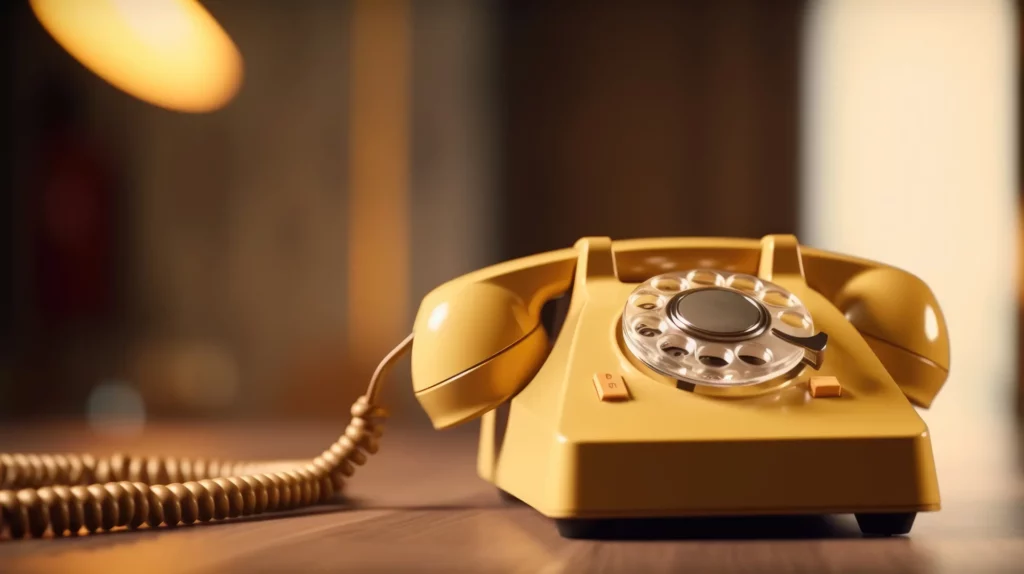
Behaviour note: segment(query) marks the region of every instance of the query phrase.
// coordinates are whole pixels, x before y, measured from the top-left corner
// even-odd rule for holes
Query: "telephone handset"
[[[478,468],[481,477],[555,520],[563,536],[590,536],[606,519],[714,515],[854,513],[866,534],[908,533],[916,513],[940,508],[928,430],[912,406],[928,407],[948,377],[949,345],[943,315],[929,288],[912,274],[883,264],[801,246],[792,235],[759,239],[683,238],[617,240],[594,237],[581,239],[576,246],[493,265],[442,284],[423,299],[411,335],[382,361],[342,438],[312,461],[297,463],[239,463],[118,456],[105,459],[71,455],[0,455],[0,530],[15,538],[216,520],[326,502],[376,447],[385,413],[376,402],[377,386],[386,369],[411,347],[413,391],[435,427],[439,429],[482,418]],[[572,291],[561,332],[551,338],[542,325],[540,312],[549,300]],[[495,409],[509,405],[501,430]]]
[[[742,386],[795,366],[799,346],[819,357],[824,349],[824,337],[812,337],[812,318],[795,293],[814,290],[844,314],[913,403],[927,408],[944,383],[949,369],[949,345],[942,313],[929,288],[912,274],[882,264],[798,246],[794,237],[769,236],[762,241],[725,239],[654,239],[614,241],[586,237],[574,247],[507,262],[460,277],[434,290],[424,298],[415,321],[412,365],[415,394],[437,428],[452,426],[490,410],[507,400],[524,386],[548,356],[547,339],[539,315],[545,302],[567,291],[574,281],[580,287],[607,282],[641,282],[621,312],[626,346],[653,370],[679,379],[695,376],[697,385]],[[701,340],[720,343],[729,338],[740,345],[715,345],[714,354],[704,355],[704,370],[694,346]],[[716,383],[708,378],[721,375],[721,362],[728,360],[733,377]],[[586,306],[590,290],[573,292],[574,308]],[[662,334],[659,325],[667,325],[672,334]],[[663,347],[652,346],[656,334]],[[757,355],[736,355],[744,349]],[[770,361],[757,360],[768,354]]]

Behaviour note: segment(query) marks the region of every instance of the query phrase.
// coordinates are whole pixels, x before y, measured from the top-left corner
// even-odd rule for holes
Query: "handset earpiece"
[[[918,406],[929,407],[947,379],[950,365],[950,348],[945,320],[933,293],[921,279],[905,271],[887,266],[879,266],[862,271],[851,278],[839,290],[832,301],[861,334],[908,398]]]
[[[577,255],[576,249],[565,249],[495,265],[443,284],[424,298],[414,324],[415,343],[412,353],[412,374],[414,394],[436,429],[447,428],[472,419],[498,406],[520,390],[538,370],[548,354],[548,337],[541,323],[541,309],[546,301],[566,291],[570,284]]]

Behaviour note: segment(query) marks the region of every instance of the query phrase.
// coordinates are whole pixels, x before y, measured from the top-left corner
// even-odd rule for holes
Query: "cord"
[[[377,405],[378,381],[412,345],[412,333],[384,358],[371,378],[367,391],[350,408],[352,418],[341,437],[320,455],[308,462],[236,462],[200,459],[128,456],[123,453],[100,459],[86,454],[0,454],[0,537],[6,530],[12,538],[76,535],[84,528],[89,534],[125,527],[129,529],[170,527],[294,509],[326,502],[343,490],[345,480],[377,450],[387,412]]]

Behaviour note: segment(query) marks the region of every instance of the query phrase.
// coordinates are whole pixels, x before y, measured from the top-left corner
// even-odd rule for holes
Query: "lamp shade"
[[[240,87],[243,73],[242,57],[234,43],[213,17],[195,0],[29,0],[37,19],[59,44],[88,69],[114,86],[139,99],[164,108],[185,112],[206,112],[221,108],[232,99]]]

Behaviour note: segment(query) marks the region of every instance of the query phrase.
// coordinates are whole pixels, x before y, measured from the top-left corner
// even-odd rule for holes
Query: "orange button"
[[[610,373],[595,373],[593,377],[594,386],[599,397],[602,401],[625,401],[630,399],[628,388],[625,382],[621,376]]]
[[[809,385],[810,393],[812,397],[816,398],[839,397],[842,393],[842,388],[836,377],[828,376],[815,376],[810,378]]]

